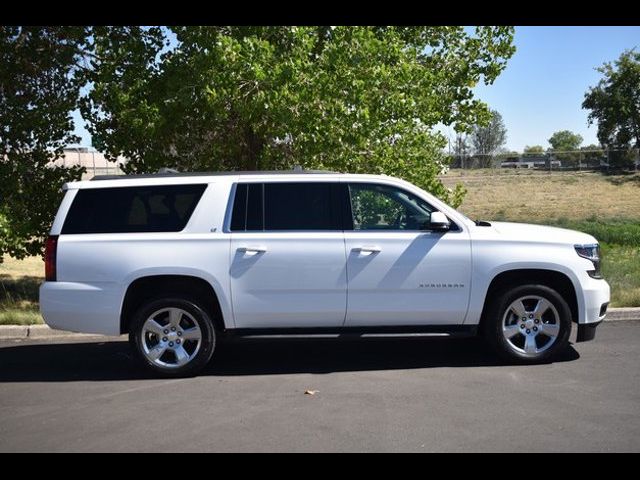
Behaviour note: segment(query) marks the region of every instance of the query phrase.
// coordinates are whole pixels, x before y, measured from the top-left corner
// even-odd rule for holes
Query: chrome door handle
[[[381,248],[376,246],[363,246],[361,247],[357,247],[352,250],[355,252],[369,255],[381,252]]]
[[[237,249],[237,251],[242,253],[253,254],[253,255],[261,253],[266,253],[267,249],[263,247],[241,247]]]

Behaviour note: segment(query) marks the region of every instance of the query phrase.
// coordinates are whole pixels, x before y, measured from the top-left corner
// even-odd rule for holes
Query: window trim
[[[392,184],[371,182],[369,181],[348,181],[344,183],[349,202],[344,202],[344,208],[345,214],[344,223],[345,231],[360,233],[359,232],[371,234],[374,233],[437,233],[443,234],[451,232],[456,233],[462,231],[461,227],[446,213],[436,208],[433,204],[422,197],[399,186]],[[431,229],[417,230],[395,229],[367,230],[356,230],[354,226],[352,200],[350,185],[359,185],[377,187],[383,187],[395,189],[410,196],[417,197],[431,207],[435,211],[439,211],[445,215],[451,224],[451,228],[445,232],[439,232]]]

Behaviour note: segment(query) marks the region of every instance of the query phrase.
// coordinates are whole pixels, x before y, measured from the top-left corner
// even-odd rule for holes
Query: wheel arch
[[[165,296],[180,295],[194,297],[202,302],[201,306],[205,308],[219,330],[223,331],[227,328],[225,316],[220,296],[212,284],[207,280],[199,276],[186,274],[152,274],[137,277],[129,283],[123,298],[120,314],[120,334],[129,333],[129,324],[134,313],[144,302]]]
[[[498,295],[508,287],[515,287],[528,284],[535,284],[544,285],[557,291],[568,303],[571,313],[571,319],[573,323],[578,323],[579,315],[579,311],[578,298],[576,288],[570,277],[564,273],[556,270],[546,269],[529,269],[515,269],[503,271],[494,276],[487,290],[480,318],[479,331],[483,331],[486,316],[489,306],[493,302],[497,300]]]

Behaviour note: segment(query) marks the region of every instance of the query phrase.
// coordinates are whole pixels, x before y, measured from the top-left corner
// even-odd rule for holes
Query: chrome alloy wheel
[[[147,318],[143,325],[141,340],[143,353],[150,362],[162,368],[177,368],[186,365],[197,355],[202,343],[202,331],[191,314],[180,308],[165,308],[155,312]]]
[[[557,310],[552,303],[542,296],[531,295],[518,298],[509,305],[503,317],[502,326],[503,335],[510,348],[527,356],[534,356],[543,352],[550,348],[556,341],[560,332],[560,317]]]

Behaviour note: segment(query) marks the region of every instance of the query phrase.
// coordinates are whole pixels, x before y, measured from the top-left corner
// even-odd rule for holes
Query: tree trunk
[[[245,129],[245,143],[247,163],[246,161],[247,170],[259,171],[261,167],[261,159],[264,147],[264,143],[263,138],[256,134],[252,127],[248,126]]]

